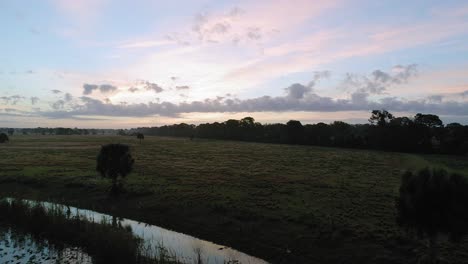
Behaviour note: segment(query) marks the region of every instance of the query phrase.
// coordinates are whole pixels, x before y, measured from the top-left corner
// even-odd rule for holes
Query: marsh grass
[[[468,175],[468,161],[466,157],[408,154],[363,150],[211,140],[155,137],[147,136],[141,145],[135,137],[111,136],[17,136],[14,141],[0,146],[0,193],[4,196],[51,201],[140,221],[171,229],[235,248],[244,252],[278,263],[411,263],[415,250],[424,251],[423,245],[408,239],[396,224],[394,200],[398,193],[402,173],[408,169],[416,170],[422,167],[435,166]],[[107,191],[110,183],[98,176],[95,170],[97,154],[101,144],[120,143],[130,145],[135,162],[135,171],[126,178],[126,193],[118,198],[109,198]],[[441,254],[454,263],[468,263],[468,241],[460,247],[453,247],[449,244],[441,245]]]
[[[171,256],[167,251],[160,247],[156,248],[148,247],[144,247],[142,239],[135,237],[130,227],[121,225],[114,219],[103,219],[99,222],[95,222],[83,216],[77,215],[71,215],[70,211],[64,210],[63,206],[47,206],[47,208],[42,204],[13,199],[4,199],[0,201],[0,222],[8,226],[19,229],[24,232],[30,234],[35,238],[39,240],[47,240],[56,245],[66,244],[82,248],[87,253],[92,256],[95,263],[133,263],[144,264],[155,263],[159,264],[172,263],[178,263],[175,256]]]

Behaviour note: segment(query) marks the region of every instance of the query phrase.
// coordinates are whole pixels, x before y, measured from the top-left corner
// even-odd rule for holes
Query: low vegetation
[[[445,168],[449,173],[468,174],[468,160],[464,156],[420,155],[361,150],[197,139],[192,141],[187,138],[168,138],[145,136],[145,144],[139,144],[135,137],[109,136],[19,136],[7,145],[1,147],[0,193],[5,196],[54,201],[158,225],[236,248],[244,252],[278,263],[414,263],[427,252],[426,241],[408,237],[396,222],[395,197],[398,197],[402,174],[408,169],[415,171],[428,166]],[[107,192],[109,183],[95,171],[96,157],[102,144],[127,144],[135,161],[131,177],[126,178],[125,192],[117,197],[110,197]],[[468,242],[463,239],[458,247],[441,239],[438,244],[439,256],[450,263],[468,263]]]
[[[57,206],[50,208],[46,208],[40,203],[32,204],[19,200],[7,200],[3,199],[0,203],[0,223],[15,228],[32,235],[39,240],[46,239],[52,243],[57,245],[65,244],[83,248],[85,252],[92,256],[94,263],[120,263],[124,264],[135,263],[145,264],[156,263],[177,263],[169,259],[152,259],[146,256],[151,254],[145,254],[144,247],[141,239],[134,236],[130,228],[119,225],[116,221],[106,220],[97,223],[83,216],[71,216],[63,207]]]
[[[8,135],[7,135],[4,133],[0,133],[0,143],[5,143],[9,141],[9,139]]]
[[[430,259],[431,263],[437,263],[437,240],[442,235],[447,235],[452,242],[459,242],[465,237],[468,232],[468,181],[464,176],[454,173],[449,174],[446,170],[440,169],[435,169],[431,170],[426,168],[415,174],[409,171],[403,174],[399,197],[396,204],[398,213],[397,218],[397,223],[408,231],[416,234],[419,238],[423,238],[427,237],[429,241]]]

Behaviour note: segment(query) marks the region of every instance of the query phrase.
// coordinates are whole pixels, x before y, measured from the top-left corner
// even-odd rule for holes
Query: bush
[[[428,170],[427,168],[419,171],[416,175],[412,172],[407,172],[402,176],[402,180],[399,192],[400,195],[396,202],[397,212],[397,223],[408,231],[414,231],[419,238],[428,238],[430,243],[430,254],[433,261],[436,259],[436,243],[439,234],[447,234],[452,242],[459,242],[468,232],[468,180],[463,176],[455,173],[450,174],[446,171],[441,169]]]

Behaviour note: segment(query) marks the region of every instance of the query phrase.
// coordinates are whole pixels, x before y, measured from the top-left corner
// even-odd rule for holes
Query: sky
[[[445,123],[457,122],[468,125],[468,1],[438,1],[424,0],[404,1],[330,0],[324,1],[302,0],[237,1],[219,0],[192,1],[56,0],[1,0],[0,8],[0,127],[40,127],[123,128],[164,125],[183,122],[197,124],[251,116],[261,123],[287,122],[292,119],[305,123],[329,122],[339,120],[351,123],[366,123],[372,109],[386,109],[398,116],[413,116],[417,113],[437,113]]]

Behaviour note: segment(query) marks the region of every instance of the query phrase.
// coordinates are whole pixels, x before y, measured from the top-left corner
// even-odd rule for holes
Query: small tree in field
[[[138,133],[137,136],[138,140],[139,139],[141,145],[142,140],[144,140],[144,135],[142,133]]]
[[[4,133],[0,133],[0,143],[5,143],[9,141],[9,137]]]
[[[134,160],[131,156],[129,146],[121,144],[109,144],[101,147],[101,149],[97,157],[97,164],[96,169],[102,177],[112,179],[112,184],[111,193],[115,194],[119,192],[121,186],[121,182],[118,186],[118,177],[124,178],[131,172],[133,168]]]
[[[444,170],[434,170],[424,169],[415,174],[411,172],[407,172],[403,175],[400,190],[400,196],[397,200],[396,204],[397,210],[397,223],[408,231],[416,231],[418,238],[428,238],[429,242],[430,258],[432,263],[437,262],[437,239],[440,234],[446,234],[452,242],[459,242],[468,232],[468,181],[464,176],[457,174],[449,174]]]

